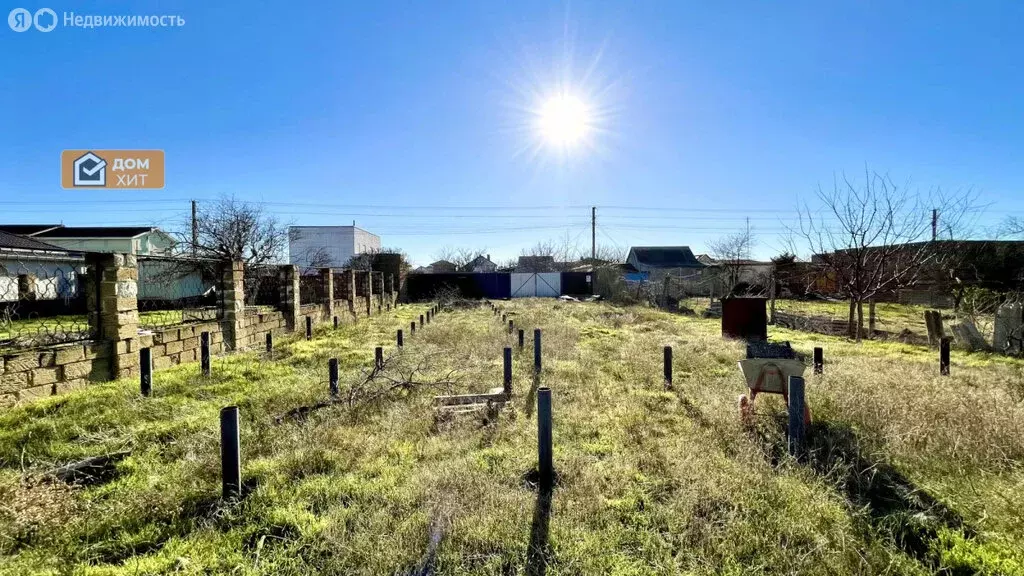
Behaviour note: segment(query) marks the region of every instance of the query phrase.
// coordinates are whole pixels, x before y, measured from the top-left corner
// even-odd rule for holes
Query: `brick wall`
[[[321,275],[328,293],[334,291],[336,280],[343,280],[351,299],[300,305],[295,266],[281,266],[279,276],[282,303],[279,311],[257,311],[245,308],[243,268],[240,262],[226,268],[222,284],[224,309],[222,319],[149,331],[139,329],[136,262],[134,256],[113,254],[90,254],[86,258],[92,270],[102,272],[89,276],[86,286],[89,323],[95,326],[100,341],[56,346],[3,356],[0,360],[0,408],[84,387],[90,383],[139,376],[139,350],[149,347],[155,370],[199,360],[200,334],[210,332],[211,353],[218,354],[263,348],[268,331],[275,334],[304,329],[306,316],[312,318],[313,324],[332,323],[335,315],[343,325],[378,312],[378,305],[392,309],[398,299],[386,281],[374,282],[374,295],[368,298],[370,275],[347,271],[340,275],[326,268]],[[360,297],[351,289],[353,283],[364,286],[364,295]],[[383,287],[384,294],[378,293],[378,286]]]

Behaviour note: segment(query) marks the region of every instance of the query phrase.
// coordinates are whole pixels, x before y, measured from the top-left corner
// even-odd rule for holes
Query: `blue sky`
[[[589,205],[598,207],[599,245],[688,244],[701,253],[707,241],[745,227],[747,216],[759,240],[758,257],[779,252],[779,233],[798,205],[839,172],[860,173],[866,165],[921,188],[976,189],[987,208],[979,223],[995,224],[1006,214],[1024,215],[1024,104],[1024,40],[1019,33],[1024,4],[1016,2],[513,2],[259,2],[53,1],[19,0],[6,6],[101,15],[178,14],[186,20],[183,28],[70,28],[19,33],[0,25],[0,221],[179,226],[187,214],[189,198],[212,199],[223,193],[263,203],[283,219],[302,225],[357,224],[382,235],[384,245],[402,248],[418,263],[428,263],[442,246],[478,248],[504,259],[541,240],[568,238],[589,250]],[[163,148],[167,154],[167,185],[162,191],[61,191],[57,163],[64,148]],[[566,85],[600,118],[586,145],[564,154],[541,142],[530,111]]]

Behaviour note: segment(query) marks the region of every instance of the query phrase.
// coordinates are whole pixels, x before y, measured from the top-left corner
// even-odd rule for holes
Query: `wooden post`
[[[802,454],[804,437],[805,385],[802,377],[790,376],[788,382],[788,442],[790,455],[797,458]]]
[[[924,317],[928,334],[929,346],[934,346],[937,342],[937,331],[934,322],[934,318],[933,311],[929,310],[924,312]]]
[[[337,358],[329,358],[329,389],[332,397],[336,397],[339,392],[339,375],[338,362]]]
[[[431,318],[431,312],[429,309],[426,314],[426,323],[428,323],[429,325]]]
[[[524,338],[525,334],[523,329],[519,329],[518,332],[518,346],[521,351],[524,347]]]
[[[665,346],[663,352],[664,356],[663,360],[664,376],[664,384],[666,389],[671,389],[673,384],[673,350],[671,346]]]
[[[203,331],[200,336],[200,349],[201,372],[204,377],[209,377],[211,373],[210,348],[210,333],[207,331]]]
[[[220,429],[222,472],[222,493],[224,500],[240,495],[241,484],[240,439],[239,410],[237,406],[230,406],[220,409]]]
[[[266,337],[266,353],[272,353],[273,349],[273,339],[272,332],[267,332]]]
[[[339,325],[339,320],[338,316],[334,316],[333,319],[333,327],[334,329],[338,329]]]
[[[823,374],[823,347],[815,347],[813,352],[813,356],[814,374]]]
[[[513,320],[509,319],[511,320],[508,320],[508,334],[513,334],[514,328],[513,324]]]
[[[553,455],[553,447],[551,390],[547,387],[540,387],[537,393],[538,435],[538,468],[541,485],[545,487],[551,487],[554,476]]]
[[[375,348],[375,366],[377,370],[382,369],[384,364],[383,353],[383,348],[379,346]]]
[[[415,333],[416,326],[416,322],[414,321],[412,321],[410,325],[410,336],[413,336]]]
[[[398,348],[402,348],[404,344],[403,337],[403,332],[400,328],[399,330],[398,328],[396,338]]]
[[[306,329],[305,332],[307,340],[311,340],[312,334],[312,316],[306,316],[305,321],[305,325]]]
[[[950,338],[946,337],[942,337],[940,341],[940,375],[949,376],[950,374]]]
[[[421,314],[419,316],[419,325],[421,329],[423,328],[424,324],[424,316],[425,315]]]
[[[503,351],[503,377],[504,393],[510,395],[512,392],[512,347],[505,347]]]
[[[140,391],[143,396],[150,396],[152,387],[152,365],[151,348],[141,348],[139,352],[140,358]]]
[[[540,372],[542,367],[541,352],[541,329],[534,329],[534,369],[536,373]]]

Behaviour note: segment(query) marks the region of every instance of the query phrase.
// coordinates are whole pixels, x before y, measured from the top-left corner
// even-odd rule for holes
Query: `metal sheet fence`
[[[183,324],[215,320],[223,317],[223,292],[219,287],[225,268],[221,262],[199,259],[142,256],[138,258],[138,303],[140,328],[157,329]]]
[[[0,351],[21,349],[93,339],[95,330],[90,327],[86,313],[86,277],[89,272],[82,258],[67,257],[61,258],[28,255],[8,256],[0,256]]]

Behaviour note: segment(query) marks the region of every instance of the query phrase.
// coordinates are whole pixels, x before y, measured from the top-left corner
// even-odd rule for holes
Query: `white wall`
[[[354,255],[380,250],[380,237],[351,226],[294,226],[289,228],[289,263],[301,267],[308,267],[310,258],[319,251],[323,251],[330,259],[330,266],[337,267],[344,266]]]
[[[0,256],[0,301],[18,301],[18,275],[28,274],[36,277],[35,286],[37,299],[52,299],[72,297],[76,294],[78,278],[78,270],[85,265],[83,261],[58,261],[32,258],[28,255],[6,258]]]

